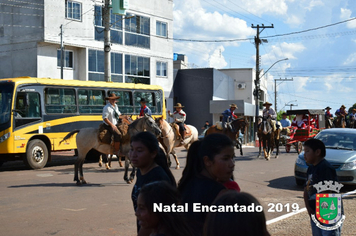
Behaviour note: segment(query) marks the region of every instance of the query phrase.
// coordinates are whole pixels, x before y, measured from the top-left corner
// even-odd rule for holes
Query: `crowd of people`
[[[264,211],[259,201],[253,196],[247,193],[241,192],[240,186],[235,182],[233,174],[235,166],[233,141],[228,137],[217,133],[208,135],[201,140],[193,142],[187,153],[186,164],[180,179],[177,183],[167,163],[166,155],[160,147],[156,136],[149,132],[141,132],[130,138],[130,150],[129,157],[133,166],[137,168],[136,180],[131,196],[136,217],[137,231],[138,236],[191,236],[200,235],[209,236],[222,235],[269,236]],[[336,180],[336,172],[325,159],[325,146],[320,140],[312,139],[305,142],[305,160],[310,166],[308,170],[308,180],[305,185],[304,198],[306,207],[310,216],[315,215],[315,190],[311,186],[323,180]],[[114,135],[121,115],[115,102],[121,97],[111,94],[105,99],[109,101],[103,111],[103,122]],[[291,121],[287,118],[287,114],[283,113],[280,123],[285,129],[294,126],[299,128],[318,127],[318,120],[311,116],[298,115]],[[263,118],[269,121],[272,127],[276,129],[276,113],[271,107],[272,103],[264,102]],[[182,104],[175,105],[176,111],[172,114],[168,110],[169,114],[179,126],[183,126],[186,116]],[[223,122],[227,123],[231,119],[237,118],[234,112],[238,107],[232,103],[229,108],[223,112]],[[141,99],[140,116],[150,115],[151,111],[146,105],[146,99]],[[322,229],[318,228],[315,222],[311,221],[313,235],[325,235]],[[346,117],[347,113],[343,105],[334,113],[338,116]],[[333,117],[328,106],[324,116]],[[333,231],[334,235],[340,235],[341,227]],[[348,117],[355,119],[356,108]],[[252,211],[246,210],[249,206],[256,206]],[[114,149],[119,140],[114,137]],[[207,121],[203,128],[207,128],[211,125]],[[205,210],[199,210],[199,207],[205,207]],[[243,210],[235,210],[244,206]]]

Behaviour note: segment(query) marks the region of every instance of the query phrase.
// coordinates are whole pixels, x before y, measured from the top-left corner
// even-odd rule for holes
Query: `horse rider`
[[[287,118],[287,114],[285,113],[282,114],[282,120],[281,118],[280,122],[282,126],[282,131],[284,131],[283,133],[289,134],[287,133],[291,132],[289,130],[291,127],[291,121]]]
[[[266,107],[263,110],[263,118],[267,120],[269,117],[270,119],[270,123],[273,129],[273,131],[276,131],[276,119],[277,115],[273,108],[271,108],[272,103],[266,102],[262,105]]]
[[[338,118],[339,119],[345,118],[344,119],[345,123],[346,121],[346,119],[345,119],[347,115],[346,107],[343,105],[335,112],[335,114]]]
[[[235,110],[238,109],[237,105],[235,104],[231,104],[229,109],[227,109],[221,114],[223,115],[222,124],[223,130],[227,129],[226,128],[225,124],[227,123],[225,122],[231,122],[232,119],[237,119],[237,117],[234,113]],[[229,127],[230,129],[232,128],[230,127]]]
[[[328,106],[324,109],[326,110],[325,113],[325,123],[326,123],[325,127],[332,127],[333,114],[329,111],[333,108],[331,108]]]
[[[118,153],[120,149],[120,144],[121,138],[120,133],[117,127],[117,124],[121,122],[120,116],[121,114],[116,103],[120,96],[116,96],[116,93],[112,93],[107,97],[104,99],[108,101],[108,102],[104,108],[103,107],[103,111],[102,116],[105,127],[114,137],[114,153]]]
[[[355,121],[356,119],[356,110],[354,107],[352,110],[352,113],[349,114],[349,122]]]
[[[139,118],[142,117],[146,116],[144,115],[146,114],[150,116],[152,115],[152,113],[149,107],[146,106],[147,100],[146,102],[145,98],[141,98],[140,102],[141,106],[140,111]]]
[[[177,110],[172,114],[169,109],[168,111],[168,115],[173,118],[174,118],[174,123],[176,123],[179,127],[179,132],[181,136],[181,144],[184,145],[185,133],[184,135],[185,130],[184,123],[186,119],[186,114],[182,109],[184,106],[181,105],[181,103],[178,103],[173,107]]]

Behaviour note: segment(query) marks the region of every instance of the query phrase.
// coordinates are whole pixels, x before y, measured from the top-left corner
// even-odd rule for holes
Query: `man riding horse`
[[[103,113],[102,115],[104,127],[110,132],[113,137],[114,143],[114,153],[117,155],[120,149],[120,144],[122,136],[119,131],[117,127],[117,124],[121,122],[120,116],[121,114],[116,103],[120,96],[116,96],[116,93],[112,93],[107,97],[104,99],[109,101],[103,109]]]
[[[267,120],[269,120],[270,124],[273,129],[273,132],[276,131],[276,121],[277,115],[273,108],[271,108],[272,103],[266,102],[262,105],[266,107],[263,110],[263,118]]]
[[[333,114],[331,114],[330,110],[333,109],[328,106],[324,109],[326,110],[325,113],[325,127],[328,128],[332,128],[333,126],[333,122],[332,124],[333,118]]]
[[[181,105],[181,103],[178,103],[173,107],[177,110],[172,114],[169,109],[168,111],[168,115],[173,118],[174,118],[174,123],[176,123],[179,127],[179,132],[181,136],[181,144],[184,145],[185,145],[184,141],[185,137],[185,130],[184,123],[186,119],[186,114],[182,109],[184,106]]]
[[[223,130],[224,132],[227,127],[226,128],[226,123],[228,122],[230,130],[232,130],[232,128],[230,124],[231,120],[233,119],[237,119],[237,117],[234,113],[235,110],[238,109],[236,105],[237,104],[231,104],[229,109],[227,109],[221,114],[223,115],[222,124]]]
[[[336,122],[338,122],[336,123],[341,125],[336,125],[338,127],[342,127],[344,128],[345,126],[347,113],[346,108],[343,104],[335,113],[335,114],[337,117]]]
[[[349,126],[350,128],[354,128],[355,126],[356,114],[356,110],[354,107],[352,110],[352,113],[349,114],[349,120],[348,118],[349,122]]]

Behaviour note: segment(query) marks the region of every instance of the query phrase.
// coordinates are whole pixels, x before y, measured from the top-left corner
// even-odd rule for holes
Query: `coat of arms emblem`
[[[335,181],[322,181],[312,186],[317,189],[316,200],[316,214],[312,215],[312,219],[317,226],[325,230],[332,230],[337,228],[341,226],[345,219],[345,215],[342,214],[342,207],[341,194],[339,194],[340,190],[343,185]],[[337,192],[337,194],[333,193],[321,193],[325,191],[330,191]],[[321,224],[325,224],[334,225],[329,227],[328,227]]]

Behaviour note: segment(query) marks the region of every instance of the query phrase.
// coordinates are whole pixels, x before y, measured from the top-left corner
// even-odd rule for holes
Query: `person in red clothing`
[[[328,106],[324,109],[326,110],[325,113],[325,128],[331,128],[333,125],[333,114],[331,114],[330,110],[333,109]]]
[[[145,116],[145,114],[149,115],[150,117],[152,114],[152,113],[150,109],[146,106],[147,101],[143,98],[141,98],[140,103],[141,105],[139,117],[141,117]]]

